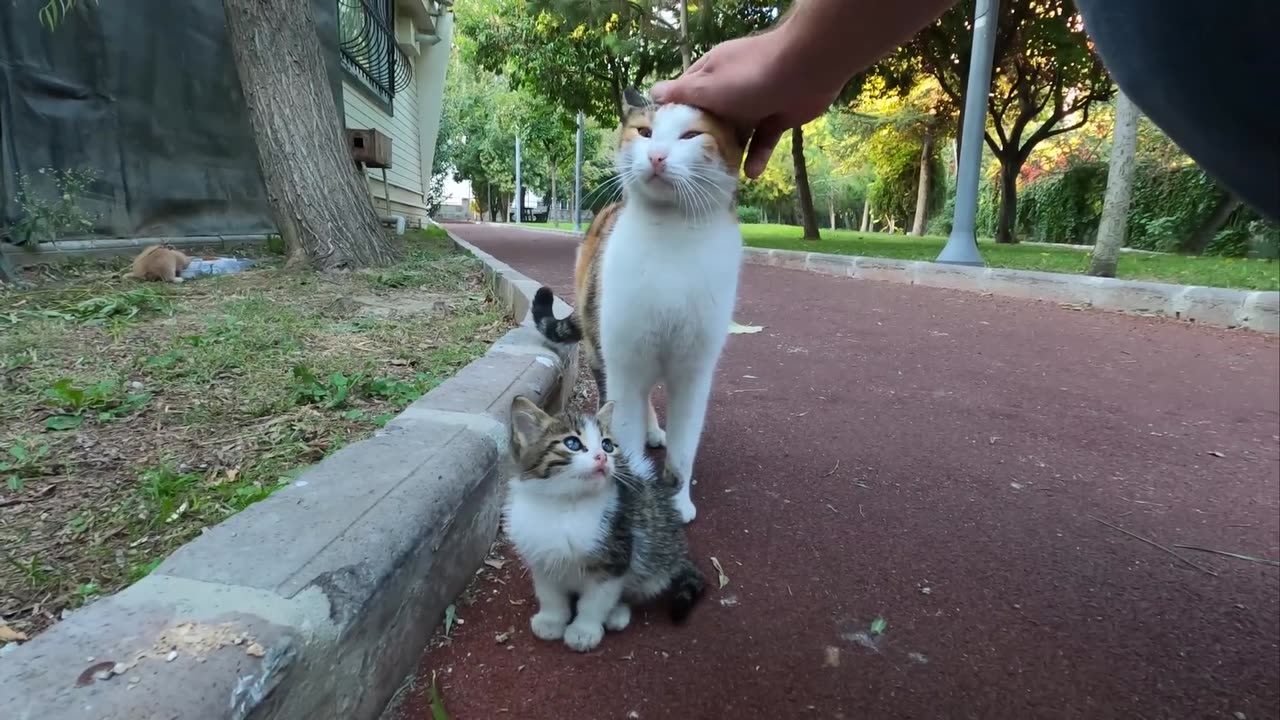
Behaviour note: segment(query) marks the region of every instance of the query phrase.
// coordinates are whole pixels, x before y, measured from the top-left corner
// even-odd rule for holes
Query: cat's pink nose
[[[608,455],[602,451],[596,451],[593,458],[597,469],[603,469],[607,467],[608,459]]]
[[[648,154],[649,159],[654,172],[659,174],[665,171],[667,160],[667,153],[664,151],[650,150]]]

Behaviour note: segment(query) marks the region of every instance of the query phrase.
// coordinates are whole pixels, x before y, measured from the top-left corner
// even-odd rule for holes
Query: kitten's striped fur
[[[689,555],[681,519],[671,499],[677,488],[654,477],[652,467],[643,454],[628,453],[612,444],[609,427],[614,404],[606,402],[594,416],[570,408],[552,417],[527,398],[517,396],[511,406],[510,449],[519,473],[511,480],[504,513],[506,533],[532,574],[540,609],[531,621],[533,632],[542,639],[563,639],[573,649],[583,651],[596,647],[605,629],[622,630],[630,619],[629,605],[667,594],[671,600],[671,617],[677,624],[684,621],[705,589],[705,577]],[[568,596],[579,595],[577,615],[570,624]]]

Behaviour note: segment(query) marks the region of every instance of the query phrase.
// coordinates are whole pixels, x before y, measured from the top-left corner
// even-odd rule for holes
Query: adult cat
[[[614,163],[623,189],[623,201],[606,208],[595,217],[578,254],[575,276],[578,311],[559,321],[552,312],[553,293],[544,286],[535,296],[532,314],[543,335],[556,342],[582,341],[603,400],[615,401],[615,436],[623,447],[667,444],[666,472],[681,488],[674,501],[685,523],[697,516],[691,497],[692,470],[703,427],[714,371],[728,334],[736,294],[742,254],[742,238],[734,207],[743,149],[732,128],[707,113],[685,105],[654,106],[632,89],[624,93],[627,110]],[[658,381],[666,387],[668,402],[665,439],[649,397]]]

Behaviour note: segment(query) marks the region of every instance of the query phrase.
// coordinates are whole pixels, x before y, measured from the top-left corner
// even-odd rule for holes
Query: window
[[[338,0],[339,36],[343,67],[353,75],[371,92],[390,107],[396,92],[406,88],[411,77],[409,62],[394,42],[394,0]]]

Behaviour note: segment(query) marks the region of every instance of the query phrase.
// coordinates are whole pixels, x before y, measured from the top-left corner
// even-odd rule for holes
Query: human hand
[[[650,92],[654,102],[687,104],[713,113],[738,128],[741,136],[750,138],[744,168],[746,175],[753,179],[761,176],[783,132],[808,122],[825,112],[842,89],[843,81],[821,76],[818,68],[807,67],[790,53],[789,40],[780,28],[762,34],[731,40],[716,46],[698,60],[679,79],[656,83]]]

